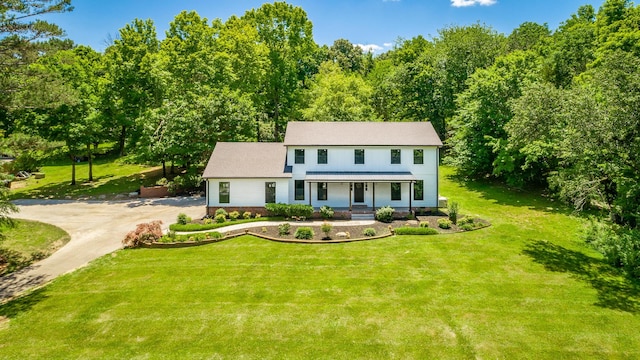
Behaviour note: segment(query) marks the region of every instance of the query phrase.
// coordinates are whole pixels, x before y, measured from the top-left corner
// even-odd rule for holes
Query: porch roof
[[[310,182],[411,182],[416,180],[416,177],[410,172],[352,172],[348,171],[342,172],[326,172],[310,171],[307,172],[304,180]]]

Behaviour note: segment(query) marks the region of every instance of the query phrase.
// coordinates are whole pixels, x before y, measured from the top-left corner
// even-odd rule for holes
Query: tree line
[[[171,163],[188,168],[203,164],[218,141],[282,141],[288,120],[357,121],[431,121],[445,144],[446,162],[455,165],[464,177],[492,177],[515,186],[545,186],[578,209],[595,206],[608,211],[615,222],[636,229],[640,212],[640,129],[639,122],[640,96],[640,8],[627,0],[608,0],[597,10],[585,4],[553,31],[545,24],[525,22],[506,36],[483,24],[445,27],[433,36],[398,40],[392,50],[376,56],[341,38],[329,46],[314,43],[312,24],[303,9],[283,2],[267,3],[240,16],[209,20],[190,10],[176,15],[161,41],[151,20],[135,19],[120,30],[118,35],[103,53],[59,38],[63,31],[55,25],[32,19],[43,13],[71,11],[70,0],[20,0],[0,6],[0,119],[6,142],[33,142],[34,137],[65,143],[70,159],[90,155],[96,143],[117,142],[118,153],[153,163]]]

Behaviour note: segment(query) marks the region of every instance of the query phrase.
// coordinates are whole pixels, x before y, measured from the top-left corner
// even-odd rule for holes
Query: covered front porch
[[[326,205],[337,211],[348,211],[354,214],[362,213],[366,214],[374,213],[376,209],[385,206],[390,206],[400,212],[411,213],[414,205],[414,195],[416,178],[411,172],[307,172],[304,181],[305,189],[308,194],[308,204],[316,208]]]

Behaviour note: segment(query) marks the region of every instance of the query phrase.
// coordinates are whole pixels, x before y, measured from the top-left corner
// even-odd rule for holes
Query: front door
[[[357,203],[363,203],[364,201],[364,183],[355,183],[354,186],[354,202]]]

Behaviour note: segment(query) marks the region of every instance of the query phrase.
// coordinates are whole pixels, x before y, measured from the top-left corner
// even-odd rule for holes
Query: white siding
[[[289,179],[283,178],[277,179],[207,179],[208,202],[208,206],[212,207],[257,206],[265,206],[265,182],[276,182],[276,202],[280,202],[285,203],[289,202]],[[230,188],[229,203],[219,204],[219,182],[230,182]]]
[[[329,183],[328,201],[317,201],[317,195],[316,184],[312,184],[309,195],[309,185],[305,183],[305,201],[294,201],[294,180],[303,180],[308,171],[323,171],[334,172],[357,171],[410,172],[418,179],[424,181],[424,200],[418,201],[413,199],[413,192],[409,195],[409,183],[402,183],[402,201],[390,201],[390,183],[376,183],[375,203],[376,207],[387,205],[399,207],[408,207],[410,195],[412,207],[436,207],[438,196],[438,147],[382,146],[352,146],[348,147],[326,146],[290,146],[287,151],[287,165],[292,166],[292,176],[289,189],[289,198],[291,202],[308,204],[310,195],[312,200],[312,206],[317,207],[325,204],[334,207],[349,207],[349,183]],[[365,191],[365,205],[373,206],[373,188],[371,183],[367,183],[367,191]],[[365,149],[365,164],[355,164],[354,149]],[[305,164],[295,164],[295,149],[305,149]],[[317,164],[317,149],[327,149],[327,164]],[[391,164],[391,149],[401,149],[401,164]],[[423,149],[423,164],[413,164],[413,149]],[[354,195],[352,191],[352,202]]]

